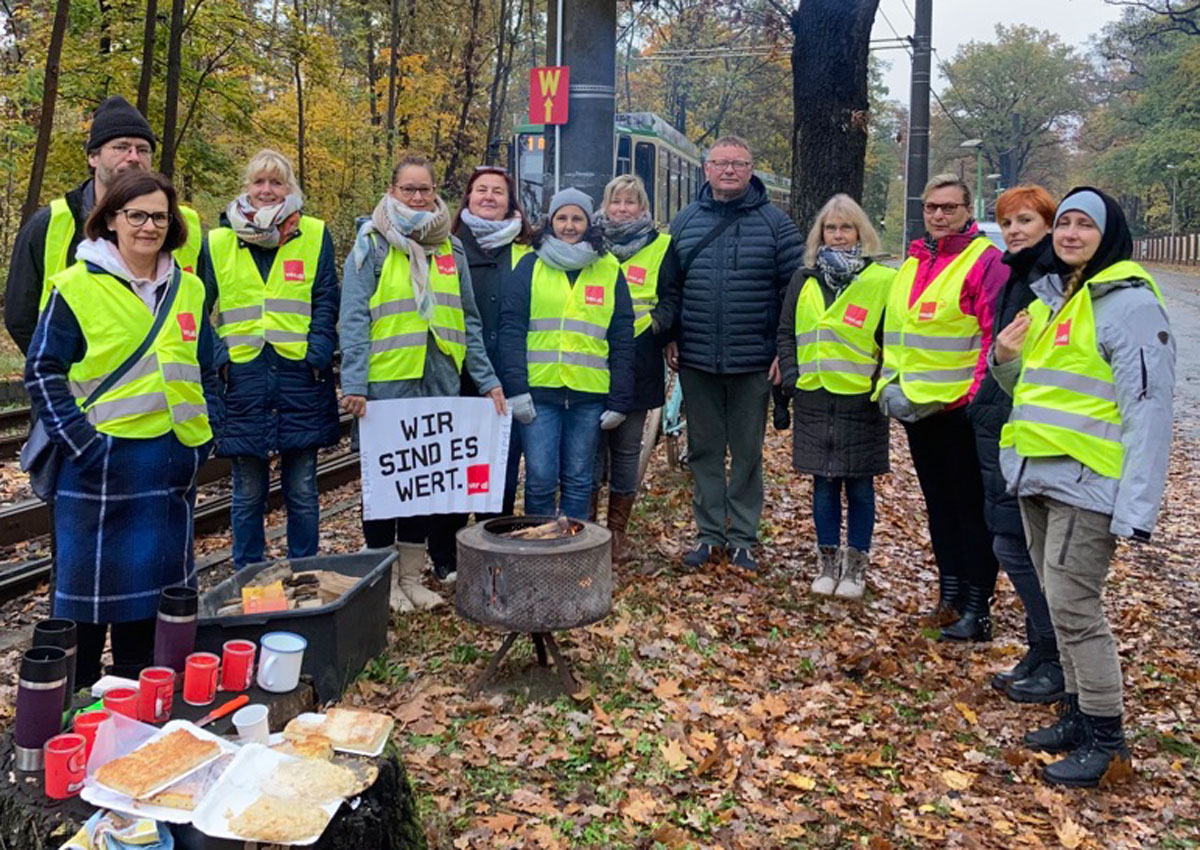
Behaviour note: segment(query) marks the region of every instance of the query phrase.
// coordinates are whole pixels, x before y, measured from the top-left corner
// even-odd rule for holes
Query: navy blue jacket
[[[340,438],[333,364],[337,338],[336,326],[339,309],[340,293],[333,243],[326,228],[311,295],[312,311],[307,353],[303,362],[281,357],[268,342],[256,358],[246,363],[231,363],[225,345],[218,339],[217,364],[223,374],[224,428],[217,441],[215,454],[226,457],[251,456],[266,459],[271,453],[325,447],[336,444]],[[198,273],[205,283],[210,311],[217,298],[217,285],[206,236],[200,257]],[[278,250],[248,246],[262,279],[266,279]]]
[[[729,202],[715,200],[707,183],[702,187],[698,199],[678,214],[669,227],[680,263],[686,262],[703,238],[726,217],[735,216],[739,219],[701,250],[684,275],[678,276],[669,290],[669,311],[679,316],[676,331],[681,366],[719,374],[767,371],[774,358],[782,297],[795,270],[802,264],[804,242],[793,221],[782,211],[770,204],[763,182],[753,175],[744,196]]]
[[[605,398],[597,394],[559,388],[529,387],[526,357],[533,270],[538,257],[535,252],[522,258],[503,285],[499,334],[500,374],[505,394],[510,398],[530,392],[535,404],[552,404],[563,406],[572,401],[590,402]],[[606,402],[607,409],[627,414],[633,410],[634,350],[632,301],[622,272],[618,272],[614,310],[606,337],[609,347],[610,390]],[[567,276],[574,284],[579,272],[568,272]]]

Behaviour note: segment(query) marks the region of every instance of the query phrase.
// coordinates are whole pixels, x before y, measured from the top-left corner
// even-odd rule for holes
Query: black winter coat
[[[15,240],[7,279],[5,299],[5,323],[8,331],[22,353],[27,353],[39,316],[39,305],[43,286],[45,241],[50,219],[50,209],[48,205],[37,210],[19,231]],[[75,263],[75,250],[82,239],[84,223],[94,204],[94,188],[91,179],[65,194],[65,198],[75,220],[74,234],[67,253],[67,267]]]
[[[217,365],[221,370],[225,412],[224,429],[217,442],[215,455],[225,457],[251,456],[266,459],[271,453],[332,446],[340,440],[333,361],[337,340],[336,326],[341,295],[333,244],[326,228],[311,295],[312,311],[306,358],[300,362],[280,356],[269,342],[265,344],[257,357],[246,363],[231,363],[225,346],[219,342]],[[206,286],[209,308],[217,298],[217,284],[206,237],[199,258],[199,273]],[[262,279],[268,277],[277,250],[248,246]],[[222,226],[228,225],[222,216]]]
[[[782,295],[803,257],[803,240],[791,218],[770,203],[764,186],[757,176],[752,176],[745,195],[728,203],[714,199],[709,184],[703,185],[698,199],[677,215],[670,228],[680,262],[685,261],[708,233],[729,215],[739,219],[699,252],[681,281],[678,275],[669,293],[672,304],[668,309],[679,317],[676,331],[681,365],[710,373],[723,374],[767,371],[775,355],[775,338],[779,320]]]
[[[494,251],[481,248],[471,229],[464,224],[456,235],[461,242],[470,272],[471,284],[480,316],[487,356],[498,376],[500,372],[499,353],[499,337],[500,313],[504,283],[512,273],[512,243]],[[462,396],[477,398],[481,395],[464,368],[461,378]]]
[[[832,477],[858,477],[879,475],[889,472],[888,421],[868,393],[853,395],[834,394],[824,389],[801,390],[795,385],[799,376],[795,339],[795,313],[798,296],[808,277],[817,277],[827,308],[837,297],[819,270],[802,268],[795,272],[784,299],[777,340],[784,391],[793,397],[793,467],[798,473]],[[882,320],[876,333],[880,342],[882,338]]]
[[[974,398],[967,408],[967,413],[974,428],[977,453],[985,491],[985,521],[990,532],[1024,536],[1017,498],[1006,493],[1006,481],[1000,468],[998,443],[1003,425],[1007,422],[1012,409],[1012,399],[999,385],[989,371],[982,381]],[[997,295],[994,313],[993,339],[1015,318],[1017,313],[1036,300],[1031,284],[1055,269],[1051,235],[1047,235],[1042,241],[1015,254],[1005,253],[1003,261],[1010,269],[1009,279]]]

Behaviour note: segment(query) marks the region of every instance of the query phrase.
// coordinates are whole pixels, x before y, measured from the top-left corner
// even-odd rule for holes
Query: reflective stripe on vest
[[[267,342],[284,358],[302,361],[306,355],[308,333],[311,322],[311,296],[324,238],[325,223],[318,219],[302,215],[297,235],[278,248],[266,281],[262,279],[249,248],[240,242],[232,228],[218,228],[209,232],[209,252],[218,288],[217,332],[228,348],[231,360],[236,363],[248,362],[256,357]]]
[[[670,234],[660,233],[657,237],[620,265],[630,292],[634,315],[634,337],[639,336],[652,326],[651,312],[658,302],[657,287],[660,269],[671,240]]]
[[[986,237],[978,236],[942,270],[912,305],[908,303],[920,263],[914,256],[906,260],[895,277],[887,304],[884,325],[883,368],[872,399],[876,398],[887,383],[898,378],[905,396],[915,403],[924,404],[935,402],[950,403],[962,398],[970,390],[981,353],[982,334],[976,317],[962,312],[960,304],[962,288],[970,270],[992,244]]]
[[[44,309],[51,290],[49,278],[68,268],[71,243],[76,231],[75,220],[65,198],[55,198],[50,205],[50,215],[43,255],[43,281],[38,311]],[[199,216],[192,208],[180,205],[180,212],[187,224],[188,232],[187,242],[172,253],[183,271],[194,273],[203,237]]]
[[[605,254],[579,272],[573,286],[565,272],[550,268],[540,259],[535,263],[532,276],[527,351],[528,382],[531,387],[566,388],[589,393],[608,393],[610,384],[607,333],[613,317],[619,262],[610,254]]]
[[[123,438],[148,439],[172,432],[184,445],[197,447],[212,439],[197,353],[200,324],[205,321],[203,284],[197,276],[185,272],[170,312],[145,356],[86,410],[87,419],[102,433]],[[90,272],[85,263],[79,262],[53,278],[53,286],[75,314],[87,345],[84,359],[71,365],[66,379],[78,406],[143,341],[155,318],[138,295],[109,274]]]
[[[874,262],[857,276],[826,309],[820,283],[813,276],[807,279],[797,298],[795,317],[797,366],[799,373],[797,388],[810,391],[822,388],[835,394],[850,395],[870,392],[880,353],[875,337],[896,271]]]
[[[389,247],[375,291],[369,301],[371,323],[368,382],[376,382],[423,378],[429,334],[432,334],[438,349],[451,358],[460,374],[466,354],[465,318],[463,313],[459,277],[451,242],[448,238],[429,258],[429,284],[436,303],[431,322],[419,316],[411,282],[409,258],[404,252]]]
[[[1039,300],[1028,307],[1031,321],[1022,350],[1022,368],[1014,390],[1012,416],[1002,429],[1000,446],[1013,447],[1021,457],[1069,456],[1107,478],[1120,478],[1123,464],[1122,424],[1112,370],[1097,343],[1091,284],[1132,279],[1145,280],[1161,302],[1163,298],[1151,276],[1135,262],[1123,261],[1109,267],[1085,283],[1055,316],[1048,305]]]

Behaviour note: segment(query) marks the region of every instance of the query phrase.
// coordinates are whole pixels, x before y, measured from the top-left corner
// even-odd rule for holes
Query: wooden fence
[[[1147,237],[1134,240],[1134,259],[1140,261],[1154,262],[1178,265],[1200,265],[1200,234],[1195,233],[1187,235]]]

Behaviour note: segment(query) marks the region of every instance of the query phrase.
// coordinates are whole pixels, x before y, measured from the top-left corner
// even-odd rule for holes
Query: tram
[[[696,197],[704,181],[701,150],[675,128],[655,114],[647,112],[617,113],[614,122],[614,150],[613,175],[636,174],[645,184],[654,220],[663,226]],[[508,161],[518,184],[521,201],[527,211],[543,210],[545,166],[544,162],[545,140],[543,125],[526,124],[515,127]],[[790,179],[759,170],[755,171],[767,188],[771,202],[786,210],[790,193]]]

